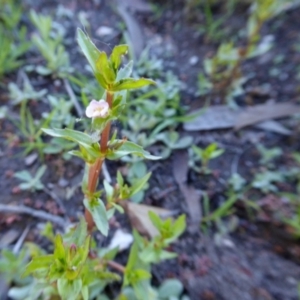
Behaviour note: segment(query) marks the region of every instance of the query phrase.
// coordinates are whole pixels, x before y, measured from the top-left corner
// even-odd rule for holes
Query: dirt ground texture
[[[235,213],[223,221],[230,228],[230,221],[236,221],[234,228],[221,234],[216,226],[209,227],[205,232],[194,220],[191,212],[199,210],[199,215],[203,213],[203,190],[209,195],[211,209],[217,209],[227,199],[228,179],[236,170],[248,181],[261,169],[257,147],[258,142],[266,147],[281,147],[282,155],[275,160],[276,171],[293,167],[295,163],[291,158],[291,153],[300,151],[299,135],[300,131],[299,120],[289,117],[277,121],[291,130],[290,134],[285,135],[251,126],[238,130],[228,129],[205,131],[187,131],[181,124],[177,129],[181,136],[192,136],[195,144],[203,146],[216,141],[226,152],[211,162],[210,166],[213,171],[211,175],[200,175],[188,168],[187,150],[175,150],[167,160],[146,163],[153,172],[144,203],[188,214],[188,228],[181,238],[171,248],[179,254],[177,258],[153,267],[153,283],[158,284],[167,278],[178,278],[184,285],[186,294],[193,300],[299,300],[300,264],[300,243],[290,233],[287,227],[278,220],[276,213],[287,208],[276,193],[261,194],[256,191],[248,191],[248,199],[256,199],[261,210],[248,212],[243,203],[238,201],[234,207]],[[203,68],[203,59],[216,51],[219,43],[210,40],[198,29],[204,21],[203,13],[200,9],[192,17],[184,8],[184,1],[153,1],[150,11],[146,1],[105,1],[25,1],[26,8],[33,8],[38,12],[53,15],[60,4],[74,13],[84,12],[90,21],[93,40],[100,49],[108,51],[116,44],[123,40],[122,28],[127,27],[134,50],[137,56],[146,45],[151,55],[163,61],[164,71],[171,71],[184,83],[180,92],[182,105],[188,105],[190,112],[205,105],[207,98],[198,95],[198,74]],[[65,200],[61,206],[53,199],[53,195],[43,192],[25,192],[18,189],[19,181],[13,177],[14,172],[26,169],[35,172],[41,164],[38,158],[31,163],[22,156],[21,138],[17,129],[9,119],[0,120],[0,204],[23,205],[68,218],[74,222],[78,217],[78,206],[83,213],[82,195],[80,185],[84,164],[76,158],[66,161],[56,155],[45,155],[45,163],[48,167],[43,180],[49,190],[60,198],[65,199],[67,190],[74,186],[75,190],[70,200]],[[245,85],[246,92],[236,100],[242,107],[266,103],[271,100],[277,103],[298,103],[300,82],[298,78],[300,55],[299,47],[300,6],[284,13],[266,23],[262,30],[262,36],[271,35],[275,45],[266,53],[243,63],[243,72],[250,76]],[[39,234],[41,220],[18,214],[0,213],[0,236],[13,229],[20,233],[29,224],[30,230],[26,240],[34,240],[42,245],[46,242]],[[67,31],[67,47],[73,67],[79,71],[86,63],[76,44],[76,28],[82,26],[77,18],[64,18],[59,21]],[[223,39],[227,39],[245,25],[248,12],[248,5],[239,5],[223,25],[229,32]],[[51,78],[33,75],[30,82],[38,89],[45,88],[63,93],[63,84],[58,81],[54,87]],[[18,113],[18,108],[10,105],[5,87],[9,82],[18,80],[18,71],[5,77],[0,92],[1,105],[7,105],[12,116]],[[113,232],[121,225],[131,230],[126,216],[117,215],[115,224],[110,225]],[[278,191],[296,193],[296,182],[278,183]],[[46,108],[39,102],[31,101],[29,105],[33,112],[39,114]],[[95,34],[100,26],[112,28],[113,34],[99,37]],[[111,175],[120,165],[108,162],[107,167]],[[26,63],[31,64],[35,62],[34,54],[27,54]],[[213,10],[218,18],[222,14],[222,9],[217,7]],[[222,104],[219,99],[211,99],[211,106]],[[32,30],[29,20],[25,16],[23,22]],[[101,243],[108,244],[110,237],[106,240],[100,237]],[[130,17],[128,21],[122,12],[123,8]],[[117,259],[124,262],[126,252]],[[130,10],[123,5],[130,2]]]

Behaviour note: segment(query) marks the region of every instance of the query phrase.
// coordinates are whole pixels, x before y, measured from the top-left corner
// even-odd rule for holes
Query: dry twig
[[[57,224],[58,225],[62,227],[66,227],[67,221],[60,217],[52,215],[43,211],[37,210],[24,206],[18,206],[6,205],[0,204],[0,213],[8,213],[27,214],[36,218],[40,218]]]

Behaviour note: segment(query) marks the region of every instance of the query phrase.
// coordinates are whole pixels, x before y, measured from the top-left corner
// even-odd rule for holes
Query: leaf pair
[[[114,47],[111,55],[109,58],[105,52],[99,50],[87,35],[80,29],[78,29],[77,40],[78,38],[78,43],[83,53],[91,66],[95,76],[99,84],[105,89],[111,92],[115,92],[132,89],[137,89],[154,83],[152,80],[144,78],[136,79],[128,77],[130,74],[121,70],[123,74],[120,77],[118,70],[122,61],[122,56],[128,52],[128,45],[121,45]],[[127,78],[123,77],[124,74]]]

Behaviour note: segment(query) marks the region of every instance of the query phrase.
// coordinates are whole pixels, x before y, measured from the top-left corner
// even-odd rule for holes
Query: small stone
[[[110,27],[104,26],[100,26],[96,31],[96,35],[100,36],[101,37],[105,36],[109,36],[113,34],[114,33],[114,29]]]
[[[58,185],[63,188],[67,187],[69,185],[69,181],[64,178],[60,178],[58,182]]]
[[[30,166],[35,162],[38,157],[38,154],[37,153],[33,153],[29,155],[25,158],[25,164],[26,166]]]
[[[56,87],[60,87],[62,84],[60,80],[58,79],[54,81],[54,86]]]
[[[189,64],[193,66],[197,64],[199,60],[200,59],[196,56],[192,56],[189,60]]]

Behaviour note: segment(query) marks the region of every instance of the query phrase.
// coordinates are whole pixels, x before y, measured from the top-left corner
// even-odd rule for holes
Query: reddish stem
[[[125,267],[120,264],[116,263],[118,262],[112,261],[107,261],[107,263],[106,261],[107,265],[122,273],[125,273]]]
[[[87,186],[88,194],[90,195],[94,194],[96,190],[99,176],[102,166],[104,159],[102,158],[98,158],[95,162],[94,164],[89,167],[88,176],[88,188]],[[110,134],[111,123],[109,121],[101,134],[100,144],[100,148],[102,153],[106,153]],[[88,229],[90,233],[93,229],[95,224],[94,223],[93,218],[90,212],[86,209],[85,210],[85,218],[88,225]],[[106,100],[110,108],[112,107],[113,98],[113,94],[107,91],[107,93]]]

